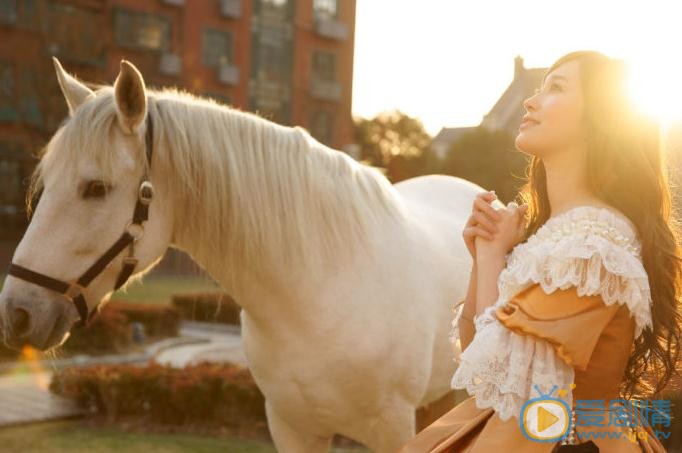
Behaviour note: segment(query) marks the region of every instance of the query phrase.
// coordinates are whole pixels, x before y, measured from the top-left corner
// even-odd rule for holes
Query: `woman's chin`
[[[517,136],[515,140],[515,146],[517,150],[526,154],[532,155],[536,155],[536,153],[532,151],[537,148],[534,144],[532,140],[531,141],[522,130]]]

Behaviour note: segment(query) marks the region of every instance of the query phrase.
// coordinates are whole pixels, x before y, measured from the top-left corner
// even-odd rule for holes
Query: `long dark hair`
[[[564,62],[575,60],[579,63],[585,108],[583,118],[587,133],[587,175],[590,192],[605,203],[617,209],[629,218],[637,228],[640,240],[643,265],[648,275],[653,303],[652,308],[653,329],[648,328],[637,338],[626,368],[624,382],[620,390],[624,398],[636,397],[645,399],[657,396],[673,376],[680,352],[682,317],[679,308],[682,277],[682,256],[679,243],[680,224],[672,204],[667,162],[660,122],[651,115],[645,115],[632,104],[627,85],[627,66],[622,60],[614,59],[595,51],[576,51],[562,56],[547,71],[544,77]],[[526,171],[527,182],[519,193],[519,202],[528,203],[527,224],[524,241],[538,230],[550,216],[545,169],[541,158],[532,156]]]

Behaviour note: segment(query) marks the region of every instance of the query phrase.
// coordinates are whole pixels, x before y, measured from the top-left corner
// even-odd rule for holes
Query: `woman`
[[[471,396],[416,435],[400,452],[550,452],[554,451],[653,452],[666,451],[647,422],[656,423],[632,397],[651,405],[673,374],[679,353],[681,320],[678,305],[682,269],[664,159],[659,140],[659,126],[654,119],[642,116],[628,102],[624,64],[597,52],[580,50],[559,58],[544,75],[541,89],[523,103],[527,112],[515,142],[517,149],[531,156],[527,182],[519,195],[525,204],[494,208],[495,193],[487,192],[477,196],[463,235],[474,261],[467,296],[456,312],[452,339],[459,339],[463,351],[451,387],[465,389]],[[656,376],[654,389],[649,386],[644,373]],[[524,404],[535,397],[546,402]]]

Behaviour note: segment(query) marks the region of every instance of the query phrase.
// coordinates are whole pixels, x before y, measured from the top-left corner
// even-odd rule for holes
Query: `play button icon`
[[[559,417],[556,416],[552,413],[540,405],[538,408],[537,430],[541,433],[559,421]]]
[[[546,399],[542,399],[538,398],[530,401],[525,404],[521,412],[520,424],[525,436],[531,439],[542,442],[549,442],[560,438],[566,434],[570,427],[570,414],[565,404],[559,400],[550,398]]]

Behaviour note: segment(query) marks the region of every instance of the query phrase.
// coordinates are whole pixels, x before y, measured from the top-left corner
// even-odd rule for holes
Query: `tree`
[[[419,175],[424,173],[425,163],[428,159],[431,138],[425,130],[422,123],[417,119],[396,110],[382,113],[372,119],[355,119],[355,141],[360,145],[361,159],[372,165],[386,168],[389,179],[393,182]]]
[[[479,127],[461,136],[451,147],[445,159],[443,173],[464,178],[477,184],[488,190],[495,190],[500,201],[507,202],[513,200],[525,181],[524,171],[528,162],[524,155],[516,150],[513,139],[505,130],[494,131],[483,127]]]

